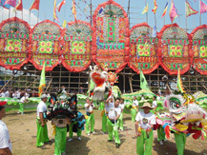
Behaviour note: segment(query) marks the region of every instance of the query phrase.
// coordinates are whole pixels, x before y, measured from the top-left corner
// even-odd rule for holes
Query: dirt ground
[[[107,134],[102,134],[101,129],[101,112],[95,109],[95,129],[96,133],[93,135],[87,136],[84,130],[82,133],[82,141],[78,141],[75,132],[74,135],[74,140],[70,142],[67,142],[66,151],[67,155],[118,155],[136,155],[136,140],[134,128],[134,124],[131,120],[130,114],[124,114],[124,126],[125,130],[120,133],[121,146],[117,149],[114,142],[111,143],[107,142],[108,136]],[[38,148],[35,146],[36,142],[36,125],[35,121],[36,115],[36,111],[26,111],[24,115],[17,115],[15,110],[7,113],[6,117],[2,119],[7,125],[9,130],[12,143],[12,151],[14,155],[54,155],[54,137],[52,134],[52,127],[50,122],[48,122],[48,126],[49,136],[52,142],[48,144],[43,148]],[[201,139],[197,140],[193,140],[191,136],[187,138],[185,153],[185,155],[207,155],[207,140],[202,141]],[[176,155],[176,148],[173,136],[171,140],[166,141],[164,145],[160,146],[157,141],[157,135],[154,131],[154,141],[152,155]],[[85,114],[85,110],[79,110],[82,112]]]

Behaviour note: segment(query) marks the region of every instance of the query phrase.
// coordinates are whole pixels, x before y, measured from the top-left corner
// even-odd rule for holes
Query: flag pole
[[[186,14],[187,16],[186,12],[186,8],[187,0],[185,0],[185,16],[186,28],[186,33],[187,31],[187,17]]]
[[[154,15],[155,25],[157,28],[157,22],[156,17],[156,13]]]
[[[39,22],[39,9],[38,11],[37,22],[38,24]]]
[[[148,10],[146,13],[146,22],[148,25]],[[145,8],[147,4],[146,0],[145,1]]]
[[[201,8],[200,3],[201,5],[201,0],[199,0],[199,23],[201,26]]]
[[[53,22],[55,22],[54,13],[54,7],[53,10]],[[56,7],[54,4],[55,4],[55,0],[54,1],[53,6]]]

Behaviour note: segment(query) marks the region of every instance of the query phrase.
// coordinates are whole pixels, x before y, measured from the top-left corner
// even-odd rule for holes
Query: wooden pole
[[[131,93],[133,93],[132,80],[132,76],[129,77],[129,81],[130,89]]]
[[[92,27],[92,0],[90,0],[90,23]]]
[[[187,31],[187,17],[186,14],[187,16],[186,11],[186,4],[187,0],[185,0],[185,16],[186,28],[186,33]]]
[[[30,85],[26,87],[26,89],[30,88],[37,80],[36,78]]]
[[[8,82],[2,87],[0,91],[4,90],[4,89],[14,77],[13,75],[9,80],[10,81],[6,81]]]
[[[51,80],[49,82],[48,86],[46,88],[46,92],[50,86],[52,82],[53,78],[51,78]]]

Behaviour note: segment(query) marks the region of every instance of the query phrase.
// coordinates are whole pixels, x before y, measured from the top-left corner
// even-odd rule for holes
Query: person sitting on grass
[[[6,114],[5,111],[5,106],[6,102],[5,101],[1,102],[3,101],[0,101],[0,155],[12,155],[12,149],[10,137],[8,129],[6,125],[2,120],[2,119],[5,115]]]
[[[144,105],[140,108],[144,110],[145,111],[142,111],[138,112],[137,117],[136,115],[135,131],[137,138],[137,140],[136,151],[138,155],[152,155],[153,137],[153,125],[156,124],[155,117],[155,115],[149,111],[152,109],[153,109],[149,103],[144,103]]]
[[[86,114],[88,118],[86,118],[86,134],[89,135],[91,134],[89,133],[94,133],[92,134],[96,133],[94,131],[95,120],[94,117],[93,110],[95,107],[95,106],[92,101],[89,100],[89,98],[86,98],[86,102],[85,106]],[[91,130],[89,129],[89,125],[91,125]]]
[[[116,99],[113,107],[110,108],[108,115],[107,125],[108,129],[108,136],[109,134],[108,142],[114,141],[113,140],[113,134],[115,138],[116,148],[119,148],[120,144],[119,134],[118,129],[118,120],[120,116],[121,112],[121,108],[120,110],[119,105],[120,100],[118,99]]]
[[[38,105],[37,108],[37,116],[36,120],[37,126],[37,140],[36,145],[37,147],[41,147],[44,146],[44,143],[49,142],[48,134],[47,123],[46,117],[47,111],[47,107],[46,103],[47,99],[47,95],[45,94],[44,93],[41,97],[41,101]]]

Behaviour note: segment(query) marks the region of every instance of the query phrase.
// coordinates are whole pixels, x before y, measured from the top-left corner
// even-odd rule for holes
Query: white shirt
[[[136,116],[136,121],[138,121],[141,128],[145,129],[150,128],[152,127],[150,126],[156,124],[155,117],[155,115],[154,114],[150,112],[147,114],[144,113],[144,111],[140,111]]]
[[[121,110],[123,110],[125,106],[125,104],[124,103],[120,103],[119,106]]]
[[[17,91],[16,94],[17,98],[19,99],[21,95],[21,92]]]
[[[9,91],[6,91],[5,93],[5,97],[9,97],[9,93],[10,95]]]
[[[6,94],[2,92],[0,95],[2,97],[7,97],[4,95]]]
[[[133,106],[139,106],[139,102],[137,100],[133,100]]]
[[[113,109],[114,105],[114,101],[110,102],[109,100],[108,104],[106,104],[105,108],[108,113],[112,107]]]
[[[27,98],[29,98],[30,95],[27,93],[25,93]]]
[[[152,104],[152,108],[158,107],[157,106],[157,101],[153,101]]]
[[[26,102],[26,97],[24,96],[20,99],[20,103],[22,103]]]
[[[116,118],[118,114],[119,116],[121,114],[121,110],[118,106],[117,108],[113,107],[111,108],[110,109],[108,114],[108,118],[112,120]]]
[[[42,112],[42,113],[47,112],[47,105],[42,101],[38,104],[37,109],[37,117],[39,117],[39,113]]]
[[[93,111],[94,104],[93,104],[89,106],[89,103],[87,103],[85,104],[85,110],[86,110],[86,112],[92,112]],[[88,106],[89,106],[89,107]],[[88,108],[87,107],[88,107]]]
[[[11,151],[12,151],[12,147],[10,138],[8,129],[5,123],[1,120],[0,121],[0,149],[3,149],[8,147],[10,150]]]

